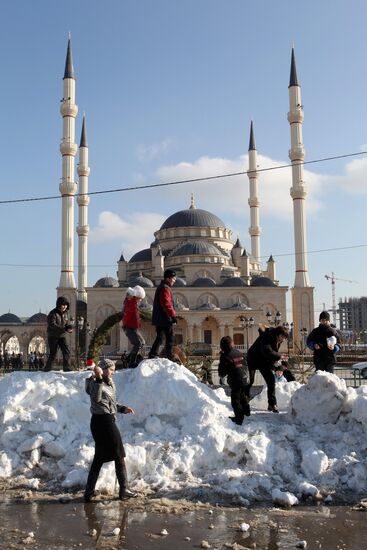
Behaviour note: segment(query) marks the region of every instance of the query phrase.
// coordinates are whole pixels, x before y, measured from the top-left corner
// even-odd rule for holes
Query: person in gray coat
[[[91,430],[95,445],[95,452],[88,477],[84,497],[84,502],[90,502],[96,496],[95,488],[103,462],[115,461],[115,470],[120,489],[119,494],[120,500],[137,496],[135,492],[131,491],[128,487],[125,460],[126,455],[119,430],[116,425],[116,413],[134,414],[134,410],[130,407],[118,404],[116,400],[116,390],[113,378],[115,371],[115,363],[108,359],[102,359],[94,369],[94,374],[85,380],[85,388],[90,398],[91,405],[90,409],[92,414],[91,421]]]

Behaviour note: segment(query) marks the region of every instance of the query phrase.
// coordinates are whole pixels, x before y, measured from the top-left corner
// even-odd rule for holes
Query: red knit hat
[[[86,363],[87,370],[88,369],[92,369],[96,366],[94,361],[93,359],[89,359]]]

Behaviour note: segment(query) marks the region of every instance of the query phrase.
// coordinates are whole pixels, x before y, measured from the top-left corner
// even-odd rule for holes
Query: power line
[[[320,249],[308,251],[307,254],[314,254],[319,253],[336,251],[353,249],[367,247],[367,243],[365,244],[351,245],[349,246]],[[20,264],[4,263],[0,263],[0,267],[34,267],[41,268],[45,267],[52,268],[59,268],[62,266],[59,264]],[[112,264],[89,264],[88,267],[91,268],[99,268],[104,267],[108,268],[112,267],[116,267],[116,263]],[[271,254],[275,257],[295,256],[300,253],[291,252],[293,253],[287,253]],[[261,258],[268,258],[270,254],[266,254],[268,255],[261,256]],[[80,266],[76,264],[75,268],[79,268]]]
[[[194,183],[208,181],[217,179],[241,176],[254,173],[265,172],[303,165],[313,164],[357,156],[367,154],[367,151],[361,151],[342,155],[327,157],[306,161],[253,170],[249,170],[238,172],[222,174],[211,176],[166,182],[136,186],[88,192],[89,193],[76,193],[73,197],[84,196],[89,196],[139,190],[177,185],[188,183]],[[53,195],[55,196],[31,197],[18,199],[0,200],[0,204],[10,204],[28,202],[44,201],[49,200],[61,199],[63,195]]]

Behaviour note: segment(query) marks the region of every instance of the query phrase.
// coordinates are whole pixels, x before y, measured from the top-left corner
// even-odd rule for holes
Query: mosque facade
[[[276,263],[272,255],[262,267],[260,251],[261,239],[259,185],[259,178],[253,122],[250,128],[248,177],[249,181],[250,237],[251,248],[247,251],[238,239],[234,240],[231,231],[218,216],[197,206],[193,196],[188,207],[170,215],[152,237],[150,246],[137,252],[127,261],[122,253],[118,260],[116,277],[103,277],[92,286],[88,286],[88,211],[89,199],[88,193],[89,165],[86,121],[83,115],[81,138],[79,148],[75,141],[75,126],[78,108],[75,102],[75,76],[69,36],[63,83],[63,96],[60,109],[63,127],[63,137],[60,147],[62,162],[62,176],[59,188],[61,196],[61,271],[57,294],[69,298],[73,319],[84,318],[83,332],[87,326],[92,332],[109,316],[121,310],[127,288],[138,284],[146,289],[146,297],[141,305],[142,309],[151,310],[156,286],[161,280],[165,269],[172,268],[178,273],[173,291],[178,318],[176,337],[177,344],[204,343],[217,346],[222,335],[233,336],[236,345],[248,345],[256,338],[258,324],[272,322],[276,319],[286,322],[286,298],[288,287],[280,284],[276,275]],[[314,323],[313,288],[310,283],[307,264],[307,240],[305,204],[307,193],[303,175],[304,150],[302,137],[303,109],[294,53],[292,49],[289,89],[290,159],[292,166],[292,186],[290,192],[293,208],[295,267],[295,281],[292,290],[292,321],[295,334],[302,328],[310,330]],[[38,319],[38,326],[27,327],[27,322],[3,323],[0,316],[0,335],[2,346],[13,336],[19,337],[21,352],[28,354],[31,338],[46,336],[45,317]],[[112,329],[104,353],[118,353],[128,348],[124,332],[117,326]],[[150,323],[143,321],[142,332],[148,346],[154,341],[155,332]],[[76,234],[78,242],[78,277],[76,282],[74,272],[74,238]],[[78,184],[75,177],[75,161],[78,154]],[[75,206],[78,210],[78,222],[75,229]],[[76,348],[76,340],[71,340],[71,346]]]

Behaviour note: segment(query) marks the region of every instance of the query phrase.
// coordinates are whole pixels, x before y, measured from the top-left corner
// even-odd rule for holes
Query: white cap
[[[126,294],[130,296],[134,296],[135,294],[134,288],[129,287],[126,292]]]
[[[132,289],[134,294],[133,295],[138,298],[143,299],[145,298],[146,294],[144,288],[138,285],[137,285]]]

